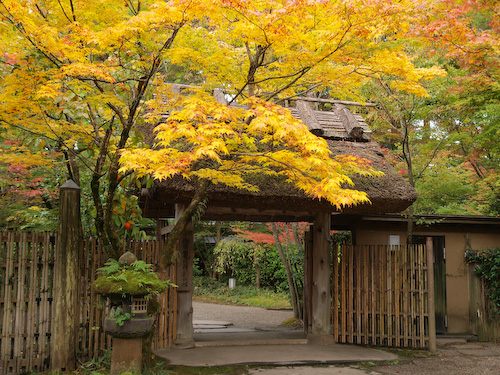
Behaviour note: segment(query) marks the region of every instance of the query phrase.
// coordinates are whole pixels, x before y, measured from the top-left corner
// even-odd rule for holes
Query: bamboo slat
[[[371,292],[371,288],[369,286],[368,280],[369,276],[368,267],[368,261],[369,251],[368,247],[363,247],[363,273],[362,277],[363,283],[362,287],[363,287],[362,295],[364,308],[363,311],[362,327],[361,327],[364,332],[362,339],[362,344],[367,345],[369,340],[369,307],[370,309],[368,296]]]
[[[339,331],[341,332],[341,338],[339,342],[344,343],[346,342],[347,333],[346,328],[346,309],[347,311],[346,304],[346,292],[345,283],[347,279],[346,271],[347,267],[348,246],[343,247],[341,252],[342,256],[340,278],[341,287],[340,289],[341,293],[340,300],[340,314],[341,318]]]
[[[25,323],[24,316],[27,311],[25,304],[25,284],[30,281],[26,279],[26,258],[27,234],[22,232],[21,240],[18,245],[17,250],[18,263],[16,280],[17,300],[13,305],[15,309],[15,318],[13,323],[14,333],[16,340],[14,340],[13,351],[13,355],[15,363],[15,367],[18,372],[22,371],[21,363],[24,358],[23,347],[23,336],[25,328]]]
[[[337,341],[339,336],[339,281],[338,283],[339,277],[338,244],[334,243],[333,249],[333,256],[332,254],[333,262],[333,277],[332,300],[332,304],[333,318],[332,316],[333,328],[334,340]]]
[[[48,369],[53,322],[52,315],[54,249],[58,236],[50,233],[29,233],[7,231],[0,233],[0,373],[7,375],[33,371],[44,371]],[[84,239],[80,257],[81,271],[79,277],[80,315],[81,319],[80,336],[78,340],[79,360],[86,361],[103,354],[105,350],[111,347],[111,339],[102,331],[102,324],[105,313],[105,307],[99,305],[99,298],[93,291],[91,286],[96,276],[96,269],[104,265],[106,259],[104,251],[96,239]],[[176,295],[175,288],[170,288],[162,297],[162,305],[158,320],[155,347],[159,348],[171,346],[175,338],[176,314]],[[157,264],[159,257],[159,241],[134,241],[131,245],[139,259],[143,259],[149,263]],[[173,278],[175,265],[168,270],[166,277],[175,282]]]
[[[31,234],[30,269],[29,280],[31,280],[31,285],[29,289],[28,304],[28,309],[29,313],[28,320],[27,337],[34,338],[27,341],[27,355],[28,361],[27,368],[31,369],[35,367],[34,361],[36,357],[33,355],[36,349],[35,342],[35,338],[36,300],[36,295],[35,291],[39,288],[37,274],[38,267],[35,266],[38,258],[38,250],[37,237],[35,233]]]
[[[38,233],[26,234],[28,233],[2,232],[0,236],[0,295],[2,302],[0,302],[0,320],[2,324],[0,331],[0,373],[5,374],[11,374],[27,372],[32,370],[41,371],[48,369],[49,346],[45,344],[50,336],[50,326],[48,322],[50,315],[49,295],[45,294],[44,274],[50,276],[51,263],[47,261],[52,250],[49,234],[43,235]],[[51,285],[47,283],[47,288]]]
[[[377,264],[376,261],[376,253],[370,249],[370,253],[371,257],[370,260],[371,273],[370,282],[371,292],[370,296],[371,300],[371,331],[369,336],[371,341],[367,343],[370,345],[376,345],[376,303],[378,299],[377,296],[377,292],[375,286],[375,277]]]
[[[353,343],[354,331],[353,323],[354,319],[354,296],[353,292],[354,280],[354,272],[353,274],[354,266],[354,252],[351,246],[349,254],[349,261],[347,269],[348,275],[348,281],[349,281],[347,286],[348,290],[346,301],[349,306],[348,313],[347,328],[348,326],[348,338],[347,343]]]
[[[353,310],[356,317],[356,326],[353,327],[353,337],[355,338],[352,343],[361,344],[362,330],[362,310],[363,312],[361,295],[362,289],[362,268],[363,248],[361,248],[356,254],[353,252],[354,265],[353,265],[355,272],[355,283],[354,291],[356,298],[356,305]]]
[[[381,340],[380,345],[384,346],[388,345],[387,326],[387,275],[387,263],[388,249],[384,248],[380,246],[377,246],[377,252],[381,254],[380,271],[380,283],[379,287],[381,291],[381,317],[380,315],[381,323]]]
[[[394,258],[392,263],[394,268],[393,274],[394,280],[394,297],[393,304],[394,308],[393,323],[394,335],[395,337],[393,345],[397,347],[401,346],[400,341],[400,326],[399,322],[400,316],[400,308],[401,304],[399,298],[400,290],[399,259],[399,255],[401,250],[399,246],[392,249],[392,254]]]
[[[398,248],[386,246],[360,246],[344,245],[341,249],[340,264],[333,263],[333,300],[338,302],[338,306],[332,305],[335,341],[341,343],[373,344],[383,346],[425,348],[428,344],[428,331],[424,322],[427,322],[427,269],[425,257],[426,253],[423,245],[402,246]]]
[[[11,303],[12,298],[11,287],[13,275],[14,252],[12,239],[13,233],[8,233],[2,240],[2,245],[5,249],[5,256],[4,260],[5,264],[4,276],[2,281],[3,285],[3,297],[4,303],[3,310],[2,333],[1,361],[3,365],[3,372],[8,374],[10,369],[8,366],[10,365],[9,346],[10,340],[8,340],[11,324]]]
[[[420,346],[424,346],[425,336],[425,317],[424,319],[425,311],[425,305],[424,300],[427,287],[425,276],[424,269],[427,270],[427,264],[425,256],[424,258],[425,251],[422,245],[417,247],[418,255],[418,259],[419,277],[420,275],[419,284],[421,285],[425,285],[425,288],[420,288],[419,293],[419,310],[420,314],[419,323],[420,332],[419,336],[420,340]]]

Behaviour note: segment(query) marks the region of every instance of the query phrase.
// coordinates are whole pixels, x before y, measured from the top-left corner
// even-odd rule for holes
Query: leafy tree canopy
[[[117,257],[123,247],[119,224],[124,220],[112,220],[118,196],[137,170],[140,176],[150,174],[159,179],[179,175],[211,183],[221,183],[252,190],[256,188],[244,181],[245,175],[258,171],[270,174],[280,174],[310,195],[324,198],[336,205],[346,205],[367,200],[361,192],[343,192],[339,184],[349,181],[348,172],[371,173],[369,168],[355,160],[331,159],[325,143],[314,138],[285,111],[268,102],[289,99],[328,85],[329,95],[339,98],[358,98],[358,87],[369,78],[382,74],[392,76],[392,86],[419,95],[427,95],[420,82],[441,72],[435,67],[416,68],[403,49],[401,39],[426,10],[411,1],[339,0],[252,1],[234,0],[110,1],[0,0],[0,132],[8,140],[13,129],[21,130],[46,143],[38,151],[65,163],[67,174],[79,184],[87,183],[94,207],[96,230],[105,243],[111,256]],[[244,108],[224,107],[200,90],[186,96],[172,97],[165,82],[200,85],[205,90],[224,89],[227,100]],[[154,123],[166,109],[171,111],[171,118],[158,128],[162,150],[146,151],[142,129],[146,109]],[[122,172],[118,172],[120,154],[122,158]]]

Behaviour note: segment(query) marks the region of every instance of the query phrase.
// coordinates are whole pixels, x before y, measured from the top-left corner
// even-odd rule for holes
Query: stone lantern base
[[[127,371],[140,373],[142,368],[142,338],[126,338],[128,339],[113,337],[112,342],[111,367],[110,372],[111,375],[117,375],[123,372]]]
[[[135,372],[140,373],[142,366],[142,345],[143,339],[152,329],[153,319],[149,317],[137,319],[135,318],[125,321],[122,326],[118,326],[115,319],[109,318],[105,318],[104,323],[104,328],[107,333],[112,336],[112,343],[111,366],[110,375],[117,375],[125,371]]]

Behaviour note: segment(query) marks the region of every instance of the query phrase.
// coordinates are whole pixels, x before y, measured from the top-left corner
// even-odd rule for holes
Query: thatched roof
[[[393,212],[399,212],[407,208],[417,197],[415,190],[400,176],[393,171],[392,167],[386,159],[379,145],[369,137],[370,130],[362,117],[351,112],[345,102],[329,101],[332,105],[332,111],[314,111],[308,103],[309,99],[299,100],[294,108],[290,108],[293,115],[303,121],[313,133],[325,137],[334,155],[350,154],[371,160],[375,169],[385,172],[383,177],[366,177],[352,176],[356,189],[367,193],[371,203],[345,208],[341,212],[350,213],[369,214]],[[259,181],[251,181],[259,186],[260,192],[251,192],[217,185],[210,187],[208,205],[204,218],[210,220],[286,221],[311,221],[317,212],[332,212],[336,211],[327,201],[310,198],[290,184],[276,178],[265,178]],[[164,218],[173,216],[175,203],[188,204],[194,192],[193,183],[181,178],[174,178],[154,185],[150,190],[144,190],[141,199],[143,206],[143,214],[148,217]]]

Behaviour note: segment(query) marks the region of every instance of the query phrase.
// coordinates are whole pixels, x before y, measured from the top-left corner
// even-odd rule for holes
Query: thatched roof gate
[[[395,173],[380,147],[370,136],[371,132],[361,115],[352,112],[348,107],[359,103],[307,98],[296,98],[290,109],[293,115],[303,121],[313,133],[326,139],[334,155],[350,154],[371,160],[375,169],[385,172],[383,177],[353,177],[355,189],[367,192],[371,203],[344,208],[341,213],[324,200],[312,199],[291,185],[272,178],[262,180],[257,184],[261,191],[251,192],[217,185],[209,187],[208,206],[202,218],[206,220],[271,222],[288,221],[306,221],[314,224],[306,250],[306,268],[305,283],[309,285],[305,300],[306,322],[305,327],[309,341],[317,343],[333,342],[332,329],[330,319],[331,310],[330,303],[330,219],[332,214],[374,214],[403,211],[417,198],[416,192],[402,177]],[[150,190],[144,190],[141,199],[144,215],[153,218],[171,218],[179,215],[194,195],[194,184],[181,178],[174,178],[154,185]],[[177,343],[180,348],[193,346],[192,310],[192,261],[194,256],[192,228],[179,243],[180,263],[178,267],[178,314]],[[224,101],[224,95],[216,89],[214,96],[220,101]],[[317,109],[326,104],[330,107],[326,112]]]

